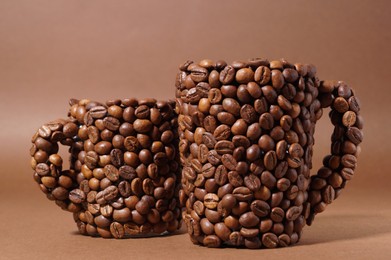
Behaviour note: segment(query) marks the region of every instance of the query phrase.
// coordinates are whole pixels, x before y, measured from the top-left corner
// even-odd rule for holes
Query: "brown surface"
[[[1,170],[0,210],[0,258],[80,258],[92,256],[107,258],[112,254],[120,258],[144,259],[169,258],[201,258],[273,257],[310,258],[391,259],[390,161],[389,156],[391,142],[385,138],[391,132],[389,100],[391,96],[390,79],[391,60],[390,1],[286,1],[279,3],[268,1],[128,1],[53,1],[42,0],[30,1],[2,0],[0,4],[0,105]],[[231,61],[256,56],[275,58],[283,57],[292,62],[311,62],[317,65],[319,78],[344,80],[354,87],[363,104],[363,115],[366,121],[363,148],[355,178],[337,201],[315,219],[314,226],[305,228],[302,241],[292,248],[268,250],[207,249],[192,245],[186,233],[162,238],[115,240],[95,239],[78,235],[71,214],[61,211],[41,193],[32,179],[28,153],[30,137],[41,124],[58,117],[64,117],[68,108],[67,101],[70,97],[104,100],[116,97],[139,97],[152,96],[162,99],[174,97],[173,85],[178,65],[187,59],[224,58]],[[328,151],[331,128],[326,116],[318,125],[316,136],[315,170],[319,166],[322,156]]]

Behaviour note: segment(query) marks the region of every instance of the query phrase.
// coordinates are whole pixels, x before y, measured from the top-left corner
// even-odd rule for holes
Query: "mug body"
[[[261,59],[255,59],[243,62],[234,62],[229,65],[223,61],[202,60],[197,64],[189,61],[181,67],[176,80],[176,108],[178,113],[180,162],[182,166],[182,197],[186,197],[186,208],[182,214],[193,243],[213,247],[228,246],[254,248],[272,248],[292,245],[298,242],[310,212],[310,204],[308,194],[315,124],[322,114],[321,103],[318,99],[318,83],[315,66],[303,64],[292,64],[284,60],[272,61]]]

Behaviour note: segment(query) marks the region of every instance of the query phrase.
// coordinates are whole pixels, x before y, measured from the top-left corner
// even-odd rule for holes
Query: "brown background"
[[[79,258],[96,256],[106,258],[113,254],[117,257],[137,259],[176,258],[218,258],[257,257],[323,258],[386,259],[391,257],[390,161],[390,106],[391,34],[390,1],[157,1],[117,1],[35,0],[0,0],[0,135],[1,139],[0,158],[1,171],[0,186],[0,258]],[[152,96],[161,99],[173,98],[174,80],[178,65],[188,59],[199,60],[203,58],[238,60],[252,57],[285,58],[290,61],[317,64],[319,78],[344,80],[354,87],[363,104],[362,113],[365,118],[365,138],[356,176],[342,196],[322,214],[318,216],[313,226],[305,229],[302,241],[295,247],[271,250],[207,249],[192,245],[185,233],[162,238],[115,240],[96,239],[78,235],[71,214],[61,211],[41,193],[32,179],[28,152],[31,134],[43,123],[66,115],[69,97],[86,98],[104,101],[111,98],[140,97]],[[316,138],[315,169],[319,167],[322,157],[329,149],[331,127],[325,115],[317,127]]]

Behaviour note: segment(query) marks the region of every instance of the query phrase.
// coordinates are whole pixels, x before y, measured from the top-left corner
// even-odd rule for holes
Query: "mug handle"
[[[361,150],[359,146],[363,139],[363,135],[362,131],[363,125],[363,119],[360,114],[360,103],[353,91],[347,84],[342,81],[321,81],[318,89],[319,93],[318,99],[322,108],[331,107],[329,115],[331,122],[335,127],[331,139],[332,143],[331,148],[331,153],[323,158],[323,166],[318,171],[316,175],[311,176],[309,187],[306,222],[309,226],[313,221],[316,214],[324,211],[329,204],[338,197],[348,181],[353,177],[357,162],[357,157]]]
[[[30,150],[31,160],[31,165],[34,172],[34,180],[38,183],[40,188],[46,195],[49,200],[54,200],[57,205],[63,209],[74,213],[80,211],[83,198],[75,200],[73,196],[68,196],[78,188],[77,173],[74,168],[74,163],[78,158],[71,157],[70,169],[63,171],[63,161],[61,157],[58,153],[59,149],[58,143],[70,147],[69,151],[72,155],[76,155],[83,150],[83,144],[78,138],[78,134],[80,123],[75,119],[71,117],[67,119],[59,119],[42,125],[37,131],[32,138],[32,146]]]

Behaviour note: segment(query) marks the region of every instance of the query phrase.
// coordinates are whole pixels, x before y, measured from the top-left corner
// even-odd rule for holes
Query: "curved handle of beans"
[[[74,163],[77,159],[77,155],[83,148],[83,144],[77,137],[80,125],[77,119],[69,118],[67,119],[59,119],[45,124],[41,126],[32,138],[32,146],[30,150],[31,160],[31,165],[34,171],[34,180],[38,183],[40,188],[47,196],[49,200],[54,200],[56,204],[66,211],[77,212],[81,210],[81,201],[72,201],[74,196],[70,196],[71,192],[78,188],[77,173],[74,168]],[[59,149],[58,143],[70,147],[69,150],[72,156],[69,170],[63,170],[63,160],[58,153]]]
[[[319,94],[318,98],[322,108],[330,107],[331,109],[329,116],[334,127],[334,130],[331,138],[332,142],[330,154],[324,157],[323,162],[323,166],[318,170],[317,174],[311,177],[308,197],[309,211],[307,217],[307,225],[311,224],[316,214],[324,211],[327,205],[337,198],[346,184],[353,176],[357,163],[357,157],[361,151],[359,145],[363,139],[363,135],[362,131],[363,125],[363,119],[360,114],[360,107],[359,102],[352,89],[345,83],[341,81],[320,81]]]

